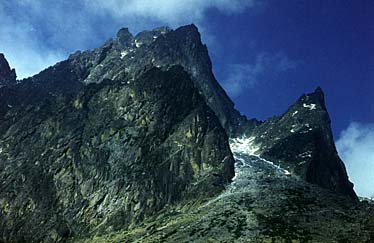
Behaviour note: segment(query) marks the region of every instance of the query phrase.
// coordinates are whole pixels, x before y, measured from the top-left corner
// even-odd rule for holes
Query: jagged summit
[[[15,69],[11,69],[8,62],[5,57],[3,53],[0,53],[0,86],[16,84],[16,74]]]
[[[250,145],[256,147],[257,154],[267,159],[275,162],[302,179],[333,191],[347,195],[357,201],[357,197],[353,189],[353,185],[348,179],[347,173],[344,164],[339,157],[335,147],[331,127],[331,122],[326,108],[323,90],[319,87],[312,93],[303,95],[282,115],[278,117],[274,117],[260,124],[247,132],[248,136],[254,138]]]
[[[130,33],[128,28],[122,28],[118,31],[117,36],[117,40],[121,45],[125,46],[129,46],[133,41],[133,35]]]
[[[78,52],[70,56],[63,68],[69,67],[71,75],[67,78],[70,80],[78,80],[84,84],[99,83],[106,79],[115,80],[120,80],[124,78],[133,80],[146,71],[153,67],[157,67],[163,70],[167,70],[174,65],[181,65],[190,76],[192,80],[201,93],[208,105],[215,113],[218,117],[222,125],[229,134],[234,134],[238,128],[239,124],[246,119],[235,109],[233,103],[216,80],[212,71],[212,66],[206,45],[202,43],[199,31],[196,26],[192,25],[183,26],[174,30],[167,27],[161,27],[148,31],[141,32],[134,36],[129,31],[127,28],[123,28],[119,31],[115,40],[109,40],[102,46],[92,51]],[[57,65],[52,68],[55,70],[62,68],[62,65]],[[37,81],[40,77],[37,75],[32,78]]]
[[[33,78],[35,82],[25,82],[8,90],[0,90],[0,220],[0,242],[52,242],[65,241],[68,237],[86,235],[91,232],[107,232],[125,228],[155,214],[167,205],[177,205],[182,202],[197,201],[213,196],[222,191],[233,176],[233,160],[226,134],[214,112],[210,109],[190,78],[181,66],[174,66],[164,71],[155,66],[133,79],[105,80],[99,83],[76,86],[79,82],[72,82],[71,62],[62,62],[54,68],[49,68]],[[56,82],[61,86],[50,85]]]
[[[197,42],[201,42],[201,37],[198,28],[193,24],[189,25],[183,26],[174,30],[169,27],[165,26],[158,27],[151,30],[146,30],[138,33],[134,36],[127,27],[121,28],[117,33],[116,37],[116,41],[120,44],[122,48],[131,47],[139,48],[142,45],[148,45],[155,41],[158,37],[163,36],[173,31],[177,35],[184,36],[189,39]]]
[[[67,59],[15,85],[5,85],[0,90],[0,242],[61,242],[95,238],[102,243],[114,236],[113,242],[245,242],[249,241],[268,242],[310,242],[322,242],[333,233],[337,242],[358,238],[364,242],[371,237],[374,224],[368,218],[373,210],[359,203],[346,174],[345,168],[336,151],[322,89],[318,88],[312,93],[303,95],[281,116],[260,123],[255,119],[248,120],[234,109],[234,105],[214,77],[207,47],[203,44],[196,25],[187,25],[174,30],[162,27],[132,35],[127,28],[122,28],[115,39],[111,39],[96,49],[75,53]],[[0,59],[0,77],[7,82],[15,79],[15,73],[1,54]],[[338,221],[345,227],[330,229]],[[118,231],[124,231],[125,238],[117,237]]]
[[[321,87],[319,86],[318,85],[314,92],[315,93],[320,93],[324,94],[324,93]]]
[[[323,91],[321,87],[318,86],[315,90],[314,92],[307,94],[303,95],[299,98],[299,102],[307,102],[320,105],[321,107],[322,108],[327,111],[325,101],[325,96]]]

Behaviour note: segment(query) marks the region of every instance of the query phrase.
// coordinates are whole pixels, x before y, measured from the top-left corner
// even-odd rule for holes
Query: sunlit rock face
[[[195,25],[187,25],[174,30],[166,27],[162,27],[149,31],[144,31],[134,36],[129,32],[127,28],[122,28],[118,33],[116,38],[109,40],[102,46],[92,51],[78,52],[69,57],[68,62],[71,66],[72,72],[78,74],[76,78],[85,83],[99,83],[106,79],[110,79],[115,80],[126,75],[130,79],[134,79],[139,75],[152,67],[157,67],[163,70],[167,70],[174,65],[181,65],[190,76],[192,80],[210,108],[213,110],[223,126],[230,135],[237,131],[239,125],[243,123],[246,119],[234,109],[234,105],[225,92],[216,80],[212,72],[212,65],[209,57],[207,48],[201,41],[200,34]]]
[[[286,113],[279,117],[274,117],[268,120],[252,129],[247,130],[247,135],[253,137],[251,144],[257,148],[256,153],[262,157],[270,160],[276,162],[291,173],[309,182],[331,190],[340,193],[350,196],[352,199],[357,200],[357,196],[353,190],[353,184],[349,181],[344,164],[339,157],[335,147],[330,124],[330,119],[325,104],[324,95],[321,89],[317,88],[315,92],[301,96],[296,103],[291,106]]]
[[[364,214],[359,210],[348,220],[343,217],[330,217],[336,208],[342,210],[355,204],[356,197],[334,145],[329,120],[322,91],[318,88],[313,94],[303,95],[284,115],[262,122],[241,116],[214,77],[206,46],[201,43],[200,35],[194,24],[173,30],[163,27],[133,35],[125,27],[119,31],[116,38],[96,49],[77,53],[32,77],[18,82],[6,59],[0,54],[0,242],[57,242],[69,239],[123,231],[132,233],[123,242],[156,242],[152,236],[156,234],[160,242],[178,242],[189,237],[197,242],[215,242],[203,232],[222,237],[221,232],[229,232],[223,243],[241,238],[263,236],[269,228],[277,232],[284,229],[285,238],[299,221],[298,217],[287,217],[302,214],[306,221],[322,210],[329,212],[322,219],[353,224],[351,229],[357,229],[356,216]],[[303,241],[303,232],[296,234]],[[144,229],[138,229],[144,224],[148,226]],[[234,156],[236,160],[236,167],[234,171]],[[366,227],[363,234],[367,239]],[[317,230],[307,233],[314,235]],[[292,209],[297,203],[297,210]]]

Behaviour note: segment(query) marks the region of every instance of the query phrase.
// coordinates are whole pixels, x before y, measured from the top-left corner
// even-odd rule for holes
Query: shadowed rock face
[[[16,74],[14,69],[11,69],[7,61],[2,53],[0,53],[0,87],[2,86],[15,84],[16,82]]]
[[[238,128],[239,124],[244,122],[245,118],[234,109],[234,105],[225,92],[216,80],[212,72],[212,67],[207,48],[201,41],[200,34],[195,25],[189,25],[173,30],[166,27],[162,27],[149,31],[145,31],[134,36],[129,32],[127,28],[122,28],[117,34],[117,38],[113,40],[109,40],[102,46],[92,51],[78,52],[70,56],[68,61],[72,68],[72,72],[78,75],[75,79],[85,83],[99,83],[106,79],[115,79],[124,76],[134,79],[145,71],[155,66],[163,70],[168,70],[171,66],[178,65],[182,66],[189,75],[210,108],[213,110],[223,126],[229,134],[234,134]]]
[[[119,31],[115,40],[109,40],[102,46],[91,51],[79,52],[34,76],[19,82],[4,57],[0,56],[0,241],[35,242],[59,242],[75,236],[82,237],[98,233],[110,233],[116,230],[140,226],[140,222],[152,222],[153,216],[158,217],[160,210],[173,209],[200,202],[220,193],[234,175],[234,161],[228,143],[228,136],[234,137],[244,130],[260,156],[279,164],[293,174],[291,183],[282,184],[279,190],[283,199],[289,196],[284,185],[294,184],[294,178],[300,185],[297,195],[291,195],[297,201],[309,193],[305,188],[310,186],[306,181],[342,194],[339,199],[347,195],[356,200],[356,196],[349,181],[343,164],[336,152],[322,90],[318,88],[314,93],[302,96],[284,115],[260,122],[254,119],[248,121],[235,110],[232,102],[214,78],[206,46],[201,43],[200,36],[194,24],[173,30],[163,27],[133,35],[125,27]],[[265,179],[273,174],[267,170],[258,174],[255,170],[250,181],[259,181],[260,187],[256,186],[256,193],[249,201],[256,200],[258,192],[273,193],[271,184],[280,182],[277,177]],[[256,210],[269,210],[273,204],[262,207],[260,202],[255,204]],[[335,194],[328,191],[329,200],[321,199],[321,204],[331,202]],[[207,215],[219,210],[220,204],[211,210]],[[236,206],[229,204],[231,212],[236,211]],[[300,203],[300,211],[309,204]],[[276,194],[269,201],[278,200]],[[259,189],[269,186],[265,191]]]
[[[324,95],[321,89],[317,88],[314,93],[301,96],[297,102],[288,109],[288,111],[281,116],[272,118],[249,131],[249,135],[254,137],[254,144],[258,149],[257,153],[264,158],[278,163],[293,174],[309,182],[342,194],[347,195],[357,201],[357,197],[353,189],[353,184],[349,181],[344,164],[339,157],[335,147],[330,124],[330,119],[325,104]]]
[[[208,198],[220,192],[233,176],[233,161],[226,134],[215,114],[206,104],[191,80],[181,67],[172,67],[167,71],[152,68],[133,80],[124,79],[115,81],[105,80],[100,83],[83,86],[68,81],[63,87],[52,88],[56,73],[51,69],[34,78],[50,77],[43,82],[26,82],[3,91],[1,103],[8,102],[1,112],[0,124],[0,235],[2,240],[34,242],[42,240],[52,242],[62,240],[67,237],[92,232],[108,232],[129,226],[155,213],[166,205],[202,198]]]

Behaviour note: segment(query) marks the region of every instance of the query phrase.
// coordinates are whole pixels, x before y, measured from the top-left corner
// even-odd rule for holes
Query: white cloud
[[[156,1],[152,0],[108,0],[104,1],[98,0],[85,0],[87,6],[96,11],[106,11],[118,18],[125,17],[135,17],[152,18],[167,23],[172,26],[194,22],[200,22],[204,17],[205,11],[212,8],[215,8],[226,14],[240,13],[249,7],[252,7],[258,4],[256,0],[183,0],[185,1],[177,0],[160,0]]]
[[[341,132],[340,136],[336,143],[337,149],[342,159],[345,163],[350,180],[354,183],[354,189],[359,196],[368,197],[374,197],[374,123],[367,124],[352,122],[348,127],[348,128]]]
[[[238,96],[247,90],[253,87],[260,82],[260,79],[264,78],[265,74],[271,72],[276,73],[281,72],[285,72],[290,70],[296,68],[297,62],[290,60],[287,56],[280,52],[275,54],[263,53],[259,54],[256,58],[254,64],[231,64],[227,66],[226,71],[226,77],[222,83],[223,86],[228,93],[232,97],[236,97]]]
[[[67,57],[64,47],[59,45],[63,42],[76,43],[72,37],[80,35],[66,34],[69,30],[73,33],[73,18],[63,11],[58,9],[60,3],[56,3],[56,7],[53,7],[52,2],[35,1],[27,0],[18,0],[14,1],[2,1],[0,4],[0,17],[1,21],[0,30],[0,52],[4,53],[11,66],[16,69],[17,77],[22,78],[28,77],[57,62]],[[64,30],[64,26],[69,26]]]
[[[58,51],[55,51],[51,49],[44,48],[40,45],[38,40],[33,36],[32,27],[24,23],[15,24],[11,24],[3,18],[2,20],[7,27],[0,28],[0,39],[1,47],[0,52],[4,52],[6,57],[12,68],[16,68],[17,78],[24,78],[36,73],[64,58],[65,56]]]

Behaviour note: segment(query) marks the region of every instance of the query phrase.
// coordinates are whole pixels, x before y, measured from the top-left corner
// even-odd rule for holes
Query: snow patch
[[[239,161],[243,163],[246,161],[244,159],[239,156],[243,154],[257,157],[258,158],[262,161],[270,165],[284,174],[288,176],[292,175],[291,174],[290,172],[284,169],[270,161],[266,160],[262,158],[258,155],[258,150],[261,148],[257,145],[253,143],[256,137],[250,137],[242,136],[244,137],[233,138],[235,139],[230,139],[230,147],[236,161]],[[235,175],[234,179],[237,176]]]
[[[230,146],[231,150],[234,154],[237,153],[241,153],[251,155],[255,155],[255,154],[259,149],[259,147],[254,144],[255,137],[237,137],[239,138],[230,139]]]
[[[122,59],[127,55],[130,53],[127,51],[122,51],[120,54],[120,58]]]
[[[141,46],[143,43],[136,40],[135,41],[135,45],[137,48],[141,47]]]
[[[304,102],[303,107],[305,108],[309,108],[309,110],[315,110],[316,108],[316,104],[311,103],[313,104],[305,104]]]
[[[293,117],[298,113],[297,109],[294,113],[293,111],[292,117]]]
[[[313,153],[311,151],[307,151],[305,152],[304,152],[298,155],[298,157],[305,158],[309,157],[310,158],[313,156],[311,154]]]
[[[288,176],[291,176],[291,173],[287,170],[284,169],[284,174]]]

